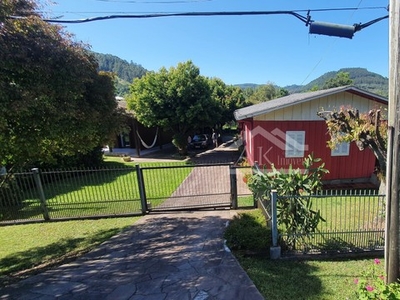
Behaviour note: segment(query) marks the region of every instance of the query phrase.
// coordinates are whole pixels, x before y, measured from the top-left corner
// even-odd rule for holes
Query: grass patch
[[[237,252],[235,254],[239,262],[256,286],[265,299],[276,300],[282,300],[303,299],[312,300],[322,299],[326,300],[349,299],[356,299],[355,294],[357,287],[353,280],[360,277],[361,271],[367,269],[371,264],[371,259],[352,260],[314,261],[269,260],[269,258],[244,256]]]
[[[335,260],[297,260],[291,259],[269,260],[269,246],[271,242],[270,230],[266,226],[265,219],[259,209],[239,213],[230,223],[224,235],[228,245],[231,249],[241,265],[247,273],[265,299],[280,300],[305,299],[309,300],[318,299],[330,300],[343,299],[355,299],[357,287],[353,280],[360,277],[362,271],[368,269],[371,265],[371,259]]]
[[[254,207],[254,199],[253,195],[250,195],[246,196],[238,196],[238,207],[241,208],[250,207]]]
[[[38,269],[57,264],[68,258],[73,258],[92,249],[134,223],[139,217],[131,217],[127,218],[119,218],[92,220],[84,220],[34,224],[16,225],[4,227],[0,227],[0,270],[0,277],[2,284],[6,284],[13,280]]]
[[[73,217],[86,217],[102,215],[141,214],[141,205],[138,181],[138,175],[132,163],[125,162],[119,158],[112,157],[105,159],[105,168],[102,169],[60,172],[56,171],[42,172],[42,182],[50,219]],[[170,196],[188,175],[193,168],[185,162],[173,162],[169,163],[161,162],[148,162],[140,164],[143,169],[143,175],[147,199],[154,199],[153,207],[157,206]],[[36,190],[29,186],[23,190],[24,195],[23,206],[0,208],[0,219],[4,220],[27,219],[43,219],[42,211]]]

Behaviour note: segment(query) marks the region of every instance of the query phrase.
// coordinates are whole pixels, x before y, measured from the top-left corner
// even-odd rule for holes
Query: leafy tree
[[[186,62],[178,64],[176,68],[172,67],[168,70],[162,67],[159,72],[149,72],[141,78],[136,78],[131,86],[131,93],[127,99],[128,107],[133,110],[138,121],[147,126],[157,126],[174,131],[173,142],[182,154],[186,151],[187,139],[188,134],[194,130],[209,126],[211,127],[221,119],[221,112],[220,107],[217,102],[212,96],[212,92],[208,83],[208,79],[200,75],[199,68],[194,65],[190,60]]]
[[[246,100],[250,103],[255,104],[263,102],[277,98],[288,95],[289,93],[288,91],[282,88],[277,88],[274,84],[270,83],[269,84],[263,85],[258,86],[254,91]]]
[[[88,154],[107,140],[119,124],[119,116],[114,95],[113,78],[106,73],[98,74],[96,60],[83,45],[74,41],[71,35],[65,32],[62,27],[46,23],[36,11],[35,1],[23,0],[5,0],[0,7],[0,144],[0,162],[4,164],[28,165],[36,162],[47,163],[56,163],[59,158],[66,156],[72,157]],[[20,16],[13,19],[9,16]]]
[[[338,72],[334,78],[331,78],[326,81],[323,86],[323,89],[327,89],[337,87],[349,85],[353,84],[353,80],[350,77],[349,73],[347,72]]]
[[[290,166],[287,172],[283,170],[279,171],[272,165],[272,172],[265,172],[260,170],[256,170],[247,183],[257,199],[269,201],[269,195],[272,190],[277,190],[279,196],[282,196],[277,203],[277,216],[279,224],[282,224],[284,232],[288,235],[288,245],[295,249],[298,241],[316,232],[319,223],[324,220],[321,216],[319,210],[313,210],[310,196],[322,188],[321,180],[323,175],[329,171],[324,168],[324,163],[320,163],[321,159],[312,157],[314,155],[310,155],[303,161],[304,170],[294,169]],[[316,168],[314,164],[319,164]]]
[[[246,105],[245,98],[241,89],[241,88],[229,85],[227,85],[221,80],[217,78],[212,78],[208,80],[212,92],[212,96],[215,101],[219,104],[221,117],[219,120],[220,124],[224,125],[226,123],[230,122],[234,119],[233,114],[235,110],[243,107]]]
[[[360,150],[368,149],[372,150],[379,163],[381,173],[384,177],[387,164],[387,121],[381,119],[381,110],[377,109],[370,110],[368,113],[360,113],[357,109],[341,107],[338,111],[322,111],[318,112],[318,115],[325,120],[331,139],[328,143],[328,146],[333,149],[339,144],[345,142],[355,142],[357,146]]]

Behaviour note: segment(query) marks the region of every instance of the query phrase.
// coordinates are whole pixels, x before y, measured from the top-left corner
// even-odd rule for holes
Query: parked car
[[[194,135],[194,136],[189,144],[190,148],[199,149],[205,149],[209,147],[212,143],[212,141],[208,134],[199,134],[198,135]]]

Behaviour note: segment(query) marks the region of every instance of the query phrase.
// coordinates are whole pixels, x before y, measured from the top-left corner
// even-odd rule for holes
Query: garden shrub
[[[308,236],[310,236],[317,231],[318,224],[322,221],[325,221],[320,214],[321,211],[312,209],[311,195],[317,191],[321,190],[322,184],[322,176],[330,171],[324,169],[324,165],[319,158],[315,158],[311,154],[303,160],[303,169],[298,168],[294,170],[291,165],[287,170],[278,170],[271,164],[272,171],[266,172],[257,169],[248,181],[248,185],[254,196],[259,201],[269,201],[269,195],[272,190],[276,190],[280,197],[277,204],[277,214],[278,222],[281,226],[281,230],[288,236],[287,243],[292,249],[296,249],[296,243]]]
[[[357,284],[357,288],[356,295],[357,299],[400,299],[400,283],[398,282],[387,284],[385,282],[384,270],[379,259],[375,258],[372,266],[367,270],[362,272],[361,277],[354,280],[355,284]]]
[[[231,221],[224,234],[228,247],[233,250],[242,250],[261,251],[269,248],[272,244],[271,230],[267,228],[266,221],[260,210],[253,210],[255,211],[239,213]]]

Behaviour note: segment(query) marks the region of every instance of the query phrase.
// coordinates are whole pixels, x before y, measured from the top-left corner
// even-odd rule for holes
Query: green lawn
[[[29,270],[39,265],[55,264],[69,257],[74,257],[88,251],[134,223],[138,218],[128,217],[130,218],[118,218],[94,220],[84,220],[7,226],[0,229],[0,279],[3,284],[12,281],[16,274],[24,274],[24,270]],[[354,279],[359,277],[362,271],[371,266],[373,259],[316,261],[270,260],[265,257],[252,257],[236,251],[234,252],[240,263],[266,299],[277,299],[281,300],[288,299],[353,299],[355,288]]]
[[[340,299],[354,299],[356,288],[354,280],[374,264],[373,258],[365,259],[327,259],[323,260],[320,256],[313,260],[295,259],[294,257],[275,260],[269,259],[269,246],[271,242],[271,236],[264,233],[261,229],[268,230],[267,223],[260,210],[254,209],[239,212],[239,218],[235,218],[231,221],[224,237],[241,265],[255,284],[262,295],[268,300],[315,299],[333,300]],[[265,247],[265,239],[269,236],[269,245]]]
[[[122,230],[134,224],[138,217],[127,217],[125,218],[114,218],[95,220],[84,220],[18,225],[14,225],[0,228],[0,282],[6,283],[14,277],[9,275],[17,274],[22,271],[31,269],[39,265],[54,264],[58,263],[64,259],[70,257],[74,257],[90,250],[97,246]]]
[[[373,263],[373,259],[347,260],[313,261],[273,260],[265,258],[245,257],[239,254],[237,256],[240,263],[257,287],[266,300],[290,300],[295,299],[314,300],[321,299],[326,300],[349,299],[355,299],[356,286],[354,280],[360,276],[362,271],[368,269]]]
[[[137,172],[132,162],[124,162],[121,158],[107,157],[104,169],[65,173],[57,172],[42,172],[44,194],[50,219],[56,218],[127,214],[141,214],[141,205]],[[143,170],[146,195],[148,199],[154,199],[153,208],[169,197],[193,169],[184,162],[158,163],[141,163],[140,167],[183,166],[188,166],[183,168],[156,168]],[[43,218],[42,210],[35,189],[25,189],[24,194],[23,207],[8,208],[1,212],[3,220],[26,219],[38,220]]]
[[[254,207],[254,197],[251,195],[247,195],[249,196],[238,196],[238,206],[239,208]]]

